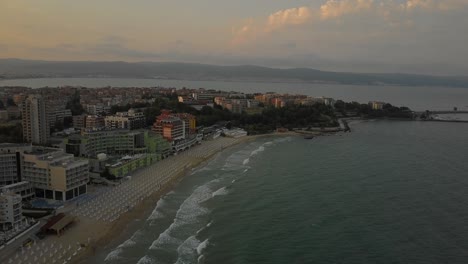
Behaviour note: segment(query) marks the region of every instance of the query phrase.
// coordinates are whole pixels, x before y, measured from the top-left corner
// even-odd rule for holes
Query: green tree
[[[72,113],[72,115],[80,115],[84,113],[84,109],[80,102],[80,96],[78,91],[75,91],[75,92],[70,98],[68,102],[67,101],[66,109],[70,109]]]

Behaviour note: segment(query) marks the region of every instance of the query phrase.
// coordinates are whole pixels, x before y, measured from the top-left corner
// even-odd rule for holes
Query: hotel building
[[[22,154],[26,151],[32,151],[32,146],[29,144],[18,144],[2,143],[0,146],[0,187],[3,186],[17,183],[22,181],[21,174]]]
[[[24,218],[22,215],[22,199],[20,195],[11,192],[5,193],[1,192],[0,195],[0,225],[2,230],[9,229],[22,223],[22,221]]]
[[[160,135],[167,140],[171,142],[176,140],[185,139],[186,135],[185,127],[186,128],[184,121],[180,118],[174,115],[168,110],[164,110],[161,115],[157,117],[152,129],[155,132]]]
[[[67,154],[61,149],[33,147],[32,151],[23,154],[22,171],[21,176],[24,181],[28,181],[35,189],[36,197],[64,201],[72,199],[86,193],[87,189],[86,185],[89,181],[88,160],[78,160],[74,158],[72,154]]]
[[[49,125],[49,121],[44,100],[39,96],[35,95],[31,95],[23,102],[22,107],[22,116],[23,136],[25,141],[29,143],[39,144],[40,145],[48,143],[50,131]]]
[[[143,113],[139,112],[135,112],[132,108],[127,112],[119,112],[112,116],[105,116],[105,127],[108,129],[127,129],[131,130],[144,128],[146,125],[146,119]]]

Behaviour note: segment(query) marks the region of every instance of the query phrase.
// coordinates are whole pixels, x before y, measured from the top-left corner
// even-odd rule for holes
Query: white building
[[[7,193],[14,193],[22,196],[22,200],[29,200],[33,198],[34,198],[35,194],[34,190],[32,186],[29,182],[25,181],[21,181],[23,182],[20,182],[4,186],[0,188],[0,192]]]
[[[13,193],[0,193],[0,225],[3,230],[7,230],[13,228],[11,227],[17,226],[21,224],[23,219],[22,212],[22,199],[20,195]]]
[[[31,151],[33,147],[29,144],[20,144],[0,143],[0,187],[3,186],[13,184],[21,181],[21,162],[22,154],[26,151]]]
[[[30,182],[35,189],[36,197],[64,201],[69,200],[84,194],[87,192],[87,184],[89,180],[88,164],[88,160],[80,159],[75,159],[73,155],[65,153],[63,149],[45,148],[33,148],[33,152],[23,153],[22,180]]]
[[[45,101],[39,96],[35,95],[31,95],[23,102],[22,107],[22,116],[23,136],[26,142],[43,145],[48,143],[50,131],[48,115],[47,114]]]
[[[135,112],[132,108],[127,112],[119,112],[115,114],[117,115],[111,116],[105,116],[105,127],[108,129],[131,129],[129,130],[145,128],[146,123],[146,119],[143,113],[139,112]]]
[[[87,105],[86,106],[86,112],[91,115],[99,115],[106,114],[110,113],[111,107],[103,104],[89,104]]]

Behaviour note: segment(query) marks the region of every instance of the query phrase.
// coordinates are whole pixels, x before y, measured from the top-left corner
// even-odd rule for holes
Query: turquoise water
[[[235,147],[220,154],[206,166],[195,170],[157,204],[148,219],[135,220],[134,229],[125,237],[90,260],[95,263],[224,263],[405,263],[467,263],[468,254],[468,124],[375,121],[352,124],[353,133],[305,140],[299,137],[265,138]]]
[[[263,92],[275,92],[280,93],[303,94],[313,96],[325,96],[348,101],[356,101],[362,103],[366,103],[369,101],[384,101],[399,106],[407,106],[416,111],[435,110],[452,110],[454,106],[461,110],[468,110],[468,88],[430,87],[390,86],[386,85],[378,86],[354,85],[319,84],[307,83],[279,83],[257,82],[234,82],[212,81],[168,80],[142,79],[100,78],[44,78],[40,79],[30,79],[0,80],[0,86],[25,86],[35,88],[48,86],[50,87],[67,86],[104,87],[108,86],[119,87],[154,87],[159,86],[180,88],[184,87],[191,88],[203,88],[230,91],[237,91],[246,93]]]

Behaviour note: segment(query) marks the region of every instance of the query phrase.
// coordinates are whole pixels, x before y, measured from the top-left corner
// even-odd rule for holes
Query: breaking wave
[[[175,230],[184,225],[195,223],[197,221],[197,217],[209,213],[209,210],[201,205],[201,203],[213,197],[211,195],[212,191],[208,186],[209,183],[196,188],[195,190],[181,205],[178,210],[174,219],[173,223],[162,233],[159,236],[152,244],[149,249],[156,249],[160,248],[164,245],[169,244],[177,244],[181,242],[181,241],[173,236],[172,235]]]

